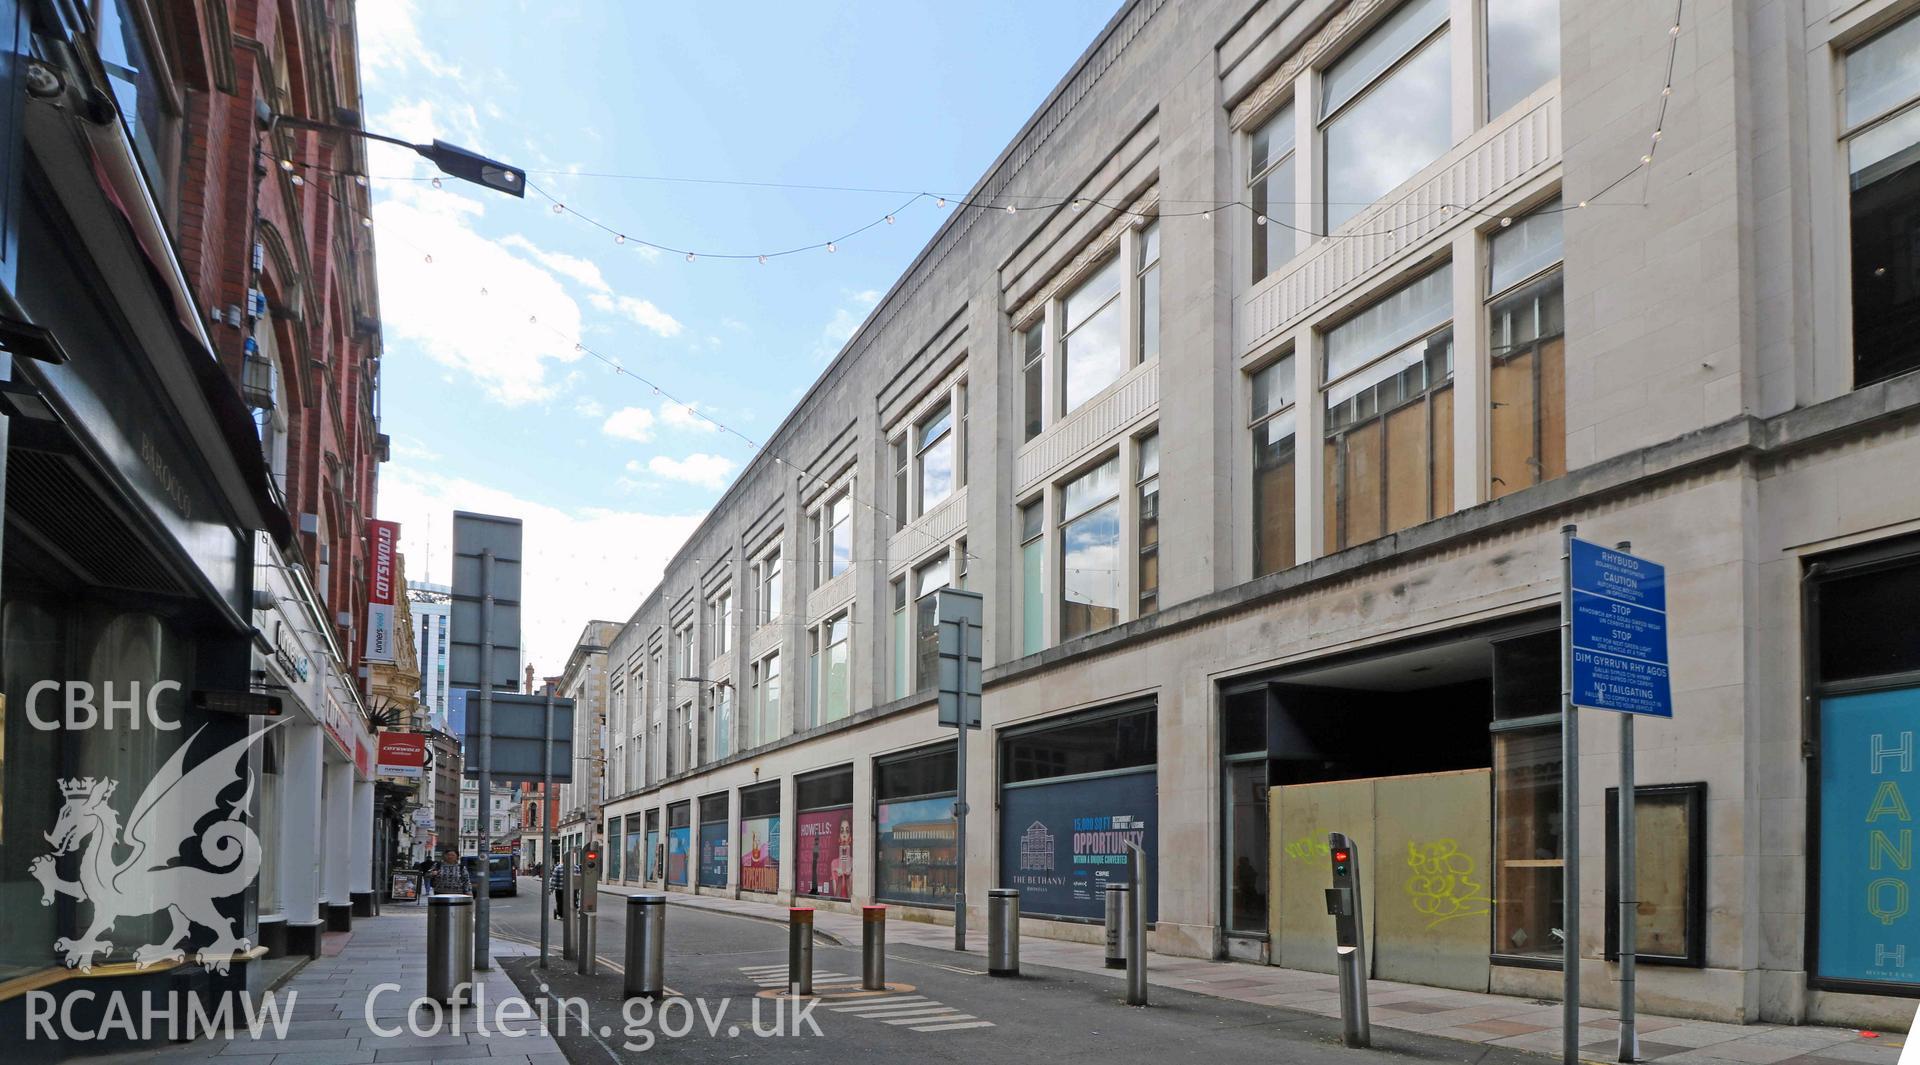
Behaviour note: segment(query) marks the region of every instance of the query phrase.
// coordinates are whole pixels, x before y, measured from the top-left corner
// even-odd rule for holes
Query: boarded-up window
[[[1327,388],[1326,497],[1326,543],[1335,551],[1424,522],[1452,510],[1452,330],[1440,329],[1354,372]]]
[[[1490,446],[1490,497],[1495,498],[1565,474],[1564,328],[1561,276],[1557,271],[1494,302],[1491,312]]]
[[[1254,576],[1263,576],[1295,564],[1295,417],[1293,407],[1295,363],[1290,355],[1253,374],[1250,413],[1253,455]]]

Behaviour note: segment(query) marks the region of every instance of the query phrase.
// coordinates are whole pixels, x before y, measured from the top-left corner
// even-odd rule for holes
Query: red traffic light
[[[1332,855],[1335,861],[1343,863],[1347,861],[1350,856],[1348,851],[1344,850],[1335,850]]]
[[[588,861],[597,861],[599,857],[599,852],[595,849],[588,849],[585,854],[585,859]]]

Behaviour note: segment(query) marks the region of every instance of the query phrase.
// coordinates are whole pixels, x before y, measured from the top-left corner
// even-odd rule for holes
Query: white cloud
[[[590,398],[581,398],[575,402],[575,412],[581,417],[589,419],[597,419],[605,415],[605,409],[597,400]]]
[[[665,562],[683,543],[701,518],[697,515],[650,514],[590,507],[569,509],[526,501],[498,488],[427,472],[395,461],[382,468],[378,513],[402,524],[401,541],[409,580],[451,581],[451,513],[456,509],[517,517],[523,520],[525,541],[523,627],[524,658],[542,675],[559,673],[585,622],[594,619],[625,621],[659,580]]]
[[[602,431],[609,436],[633,442],[643,443],[651,440],[655,417],[652,411],[643,407],[625,407],[608,416],[602,427]]]
[[[820,339],[815,345],[814,362],[826,363],[836,356],[864,322],[882,295],[878,290],[869,289],[848,294],[849,303],[837,309],[824,328]]]
[[[689,483],[712,489],[723,488],[737,464],[729,458],[703,453],[694,453],[681,460],[665,456],[653,456],[647,463],[648,471],[660,477]]]
[[[581,326],[580,308],[553,273],[510,253],[471,228],[486,208],[477,200],[454,191],[402,185],[374,207],[383,323],[390,339],[410,341],[433,360],[476,381],[493,398],[511,405],[550,397],[554,387],[546,377],[547,363],[569,363],[581,358],[576,346]]]
[[[663,402],[659,408],[659,420],[669,427],[680,430],[703,432],[718,432],[718,426],[712,421],[696,413],[694,409],[703,407],[698,402],[684,405],[671,402]]]
[[[460,73],[458,66],[446,62],[425,46],[420,36],[413,0],[378,0],[378,2],[355,6],[354,16],[359,38],[359,56],[363,79],[370,83],[378,82],[384,74],[416,67],[435,76],[458,78]]]
[[[597,293],[589,297],[590,303],[598,309],[611,313],[618,313],[664,338],[671,338],[682,332],[683,327],[681,323],[648,300],[625,295],[613,296]]]
[[[596,264],[589,260],[563,253],[549,251],[539,248],[524,236],[513,234],[501,239],[500,243],[504,246],[523,251],[537,262],[551,270],[570,278],[587,288],[602,293],[611,292],[610,287]]]

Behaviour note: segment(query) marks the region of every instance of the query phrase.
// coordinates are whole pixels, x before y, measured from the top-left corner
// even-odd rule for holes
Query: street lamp
[[[302,129],[340,133],[408,148],[436,165],[442,172],[454,177],[520,198],[525,196],[525,176],[521,170],[464,148],[436,139],[429,144],[418,144],[402,139],[372,132],[350,125],[314,121],[269,111],[266,116],[267,126],[284,125]]]

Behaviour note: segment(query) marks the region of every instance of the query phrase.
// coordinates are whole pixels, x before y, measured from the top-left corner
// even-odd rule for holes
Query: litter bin
[[[464,1005],[470,1001],[474,969],[474,900],[472,896],[457,894],[432,894],[427,901],[427,994],[429,998],[445,1004]]]
[[[664,926],[667,896],[657,893],[643,893],[630,896],[627,903],[624,995],[628,998],[643,997],[660,998],[664,993]]]
[[[1131,885],[1124,883],[1108,883],[1105,889],[1104,909],[1105,931],[1105,967],[1111,969],[1125,969],[1130,945],[1130,937],[1127,921],[1127,907]]]
[[[1017,889],[995,888],[988,891],[988,971],[990,976],[1016,976],[1019,971],[1019,894]]]

